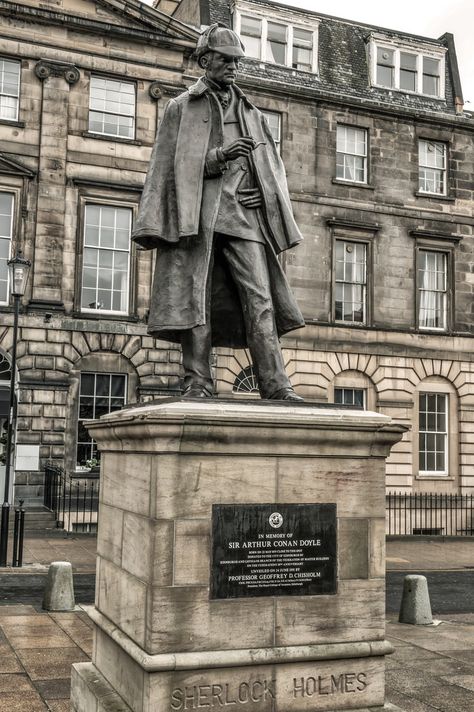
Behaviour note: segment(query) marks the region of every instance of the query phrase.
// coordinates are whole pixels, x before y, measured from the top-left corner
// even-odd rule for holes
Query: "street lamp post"
[[[20,299],[24,294],[31,264],[29,260],[22,258],[20,250],[15,257],[8,261],[10,291],[14,301],[14,314],[13,337],[10,388],[9,413],[8,417],[6,451],[4,501],[2,507],[0,530],[0,567],[6,567],[7,561],[8,537],[9,533],[10,489],[10,481],[12,445],[16,421],[16,402],[15,398],[16,382],[16,361],[19,311]]]

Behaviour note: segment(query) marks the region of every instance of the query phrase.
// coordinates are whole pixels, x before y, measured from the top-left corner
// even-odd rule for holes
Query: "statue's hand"
[[[258,208],[262,206],[262,197],[259,188],[252,188],[248,189],[242,189],[238,191],[239,198],[239,202],[246,208]]]
[[[251,137],[243,137],[238,139],[237,139],[227,146],[220,149],[226,161],[231,161],[241,157],[248,157],[256,146],[256,141]]]

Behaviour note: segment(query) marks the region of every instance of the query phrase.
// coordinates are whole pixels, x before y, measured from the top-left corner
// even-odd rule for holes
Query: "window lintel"
[[[431,246],[435,247],[434,242],[438,240],[444,243],[450,243],[457,244],[463,239],[463,235],[450,233],[444,233],[435,231],[419,229],[414,229],[409,231],[410,236],[416,239],[422,247],[421,240],[426,240],[426,246],[431,247]],[[447,245],[443,244],[444,249],[449,248],[449,244]]]
[[[377,223],[366,223],[357,221],[334,218],[329,218],[326,222],[327,225],[335,231],[338,231],[337,235],[339,238],[339,230],[347,229],[348,230],[359,231],[366,234],[362,237],[367,238],[373,237],[380,231],[380,225]],[[355,234],[352,236],[357,239],[358,235]],[[351,239],[349,234],[346,236]]]

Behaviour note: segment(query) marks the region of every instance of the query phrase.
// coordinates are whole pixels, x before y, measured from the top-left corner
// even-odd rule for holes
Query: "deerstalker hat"
[[[209,26],[200,36],[198,40],[195,55],[198,59],[204,54],[209,51],[214,51],[227,56],[236,57],[241,57],[245,56],[244,47],[238,35],[232,30],[220,23],[216,23]]]

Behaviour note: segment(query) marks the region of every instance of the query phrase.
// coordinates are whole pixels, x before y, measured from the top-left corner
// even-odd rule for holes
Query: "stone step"
[[[25,509],[25,532],[38,531],[50,531],[56,529],[56,520],[54,515],[51,511],[43,509]],[[15,516],[14,509],[11,508],[9,520],[9,528],[12,533],[14,527],[14,522]]]
[[[132,710],[111,686],[108,682],[92,663],[86,662],[82,663],[77,663],[72,666],[72,684],[71,707],[72,712],[89,712],[100,709],[100,712],[132,712]]]

